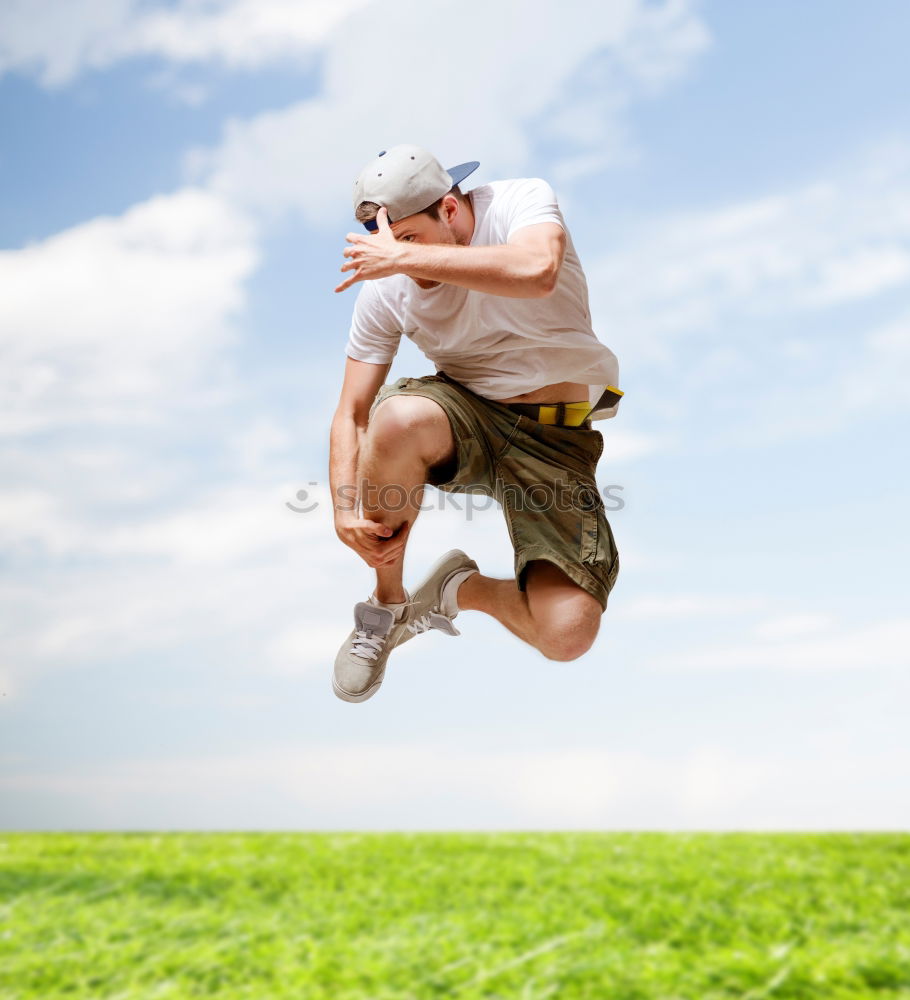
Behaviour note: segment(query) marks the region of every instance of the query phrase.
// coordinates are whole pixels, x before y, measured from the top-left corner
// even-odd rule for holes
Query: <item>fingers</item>
[[[359,271],[359,263],[351,259],[339,268],[342,273],[353,271],[353,275],[335,287],[334,291],[337,293],[345,290],[358,281],[365,280]],[[355,248],[347,248],[344,252],[346,256]]]
[[[361,537],[357,536],[343,540],[369,565],[374,568],[390,565],[396,561],[402,554],[400,549],[387,549],[382,543],[375,539],[365,540]]]
[[[394,529],[380,522],[374,522],[365,518],[358,526],[359,527],[370,530],[373,534],[384,537],[389,537],[396,533]]]
[[[383,546],[378,550],[372,549],[360,552],[363,559],[373,568],[383,568],[394,564],[400,561],[403,556],[404,550],[404,545],[403,544],[394,546],[394,548]]]
[[[334,288],[335,293],[341,292],[352,286],[355,283],[363,279],[359,272],[355,272],[355,274]]]
[[[371,540],[364,542],[361,554],[371,567],[378,568],[392,565],[401,560],[403,556],[410,527],[409,522],[405,522],[397,529],[393,530],[387,526],[373,522],[364,521],[362,526],[370,531],[367,537]]]
[[[367,560],[369,566],[375,569],[385,568],[393,565],[399,561],[399,556],[388,556],[383,558],[373,557]]]
[[[409,532],[410,526],[406,521],[397,531],[394,536],[381,543],[381,547],[385,556],[382,565],[390,565],[400,561],[403,557]]]
[[[353,276],[334,288],[336,293],[346,290],[356,281],[366,280],[370,277],[380,277],[392,272],[388,271],[388,262],[381,256],[376,258],[377,248],[383,245],[376,240],[377,235],[386,235],[394,242],[395,238],[391,231],[388,219],[388,211],[382,207],[377,215],[378,233],[365,234],[347,233],[346,240],[349,245],[344,248],[343,253],[346,263],[339,269],[343,272],[355,271]]]

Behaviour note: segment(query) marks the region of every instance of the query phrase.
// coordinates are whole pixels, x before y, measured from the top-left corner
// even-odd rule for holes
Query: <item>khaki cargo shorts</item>
[[[369,414],[388,396],[403,394],[425,396],[437,402],[449,417],[457,450],[453,462],[430,469],[429,483],[450,493],[478,493],[494,497],[503,509],[515,555],[514,570],[518,588],[524,591],[526,567],[533,560],[546,560],[556,565],[574,582],[596,598],[604,609],[619,570],[618,552],[595,480],[596,465],[603,449],[603,437],[587,423],[579,427],[549,426],[476,394],[443,373],[417,378],[404,378],[380,388]]]

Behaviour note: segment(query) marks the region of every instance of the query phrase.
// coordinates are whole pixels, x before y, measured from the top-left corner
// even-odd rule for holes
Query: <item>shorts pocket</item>
[[[586,563],[597,563],[604,558],[604,550],[602,502],[598,493],[596,484],[577,480],[573,485],[573,501],[580,518],[580,547],[579,558]]]
[[[597,436],[597,454],[594,460],[594,465],[595,469],[603,454],[604,446],[604,437],[600,431],[594,431]]]
[[[607,593],[611,591],[615,583],[619,569],[619,557],[612,529],[602,509],[584,514],[594,520],[596,536],[592,558],[582,560],[590,565],[603,585]]]
[[[598,513],[596,509],[583,510],[581,512],[581,537],[580,558],[582,562],[591,563],[598,563],[598,557],[602,552],[602,545],[600,545],[600,532],[598,522]]]

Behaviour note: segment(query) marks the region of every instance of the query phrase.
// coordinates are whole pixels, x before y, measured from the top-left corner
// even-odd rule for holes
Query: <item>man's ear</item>
[[[459,211],[460,207],[458,200],[454,195],[448,194],[443,199],[441,205],[443,220],[450,224],[454,221]]]

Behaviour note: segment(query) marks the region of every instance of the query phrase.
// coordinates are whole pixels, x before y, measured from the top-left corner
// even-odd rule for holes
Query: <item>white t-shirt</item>
[[[545,298],[508,298],[444,283],[422,290],[410,277],[400,274],[364,282],[356,301],[346,352],[349,357],[378,365],[392,362],[403,333],[442,371],[481,396],[494,400],[512,397],[563,381],[589,384],[589,400],[596,402],[606,385],[618,386],[618,364],[615,354],[598,340],[591,326],[586,279],[551,186],[541,179],[518,179],[493,182],[468,192],[476,219],[471,245],[503,245],[521,227],[553,221],[566,230],[567,247],[555,290]],[[616,405],[591,413],[593,420],[615,416]]]

